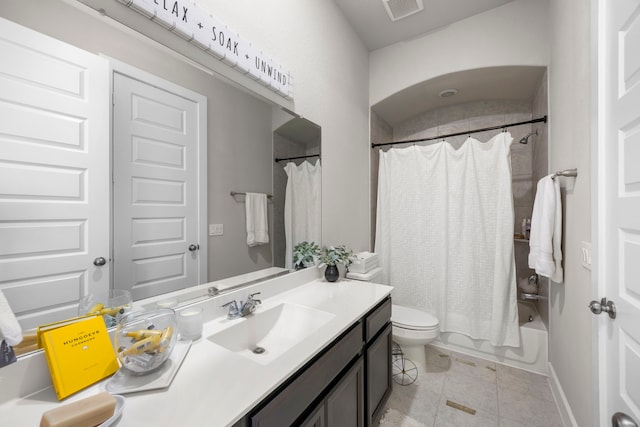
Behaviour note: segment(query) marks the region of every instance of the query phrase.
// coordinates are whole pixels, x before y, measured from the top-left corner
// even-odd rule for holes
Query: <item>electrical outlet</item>
[[[581,263],[583,267],[589,270],[591,270],[592,257],[591,244],[590,242],[586,242],[582,241],[581,244]]]
[[[209,234],[210,236],[214,236],[223,235],[223,224],[210,224],[209,227]]]

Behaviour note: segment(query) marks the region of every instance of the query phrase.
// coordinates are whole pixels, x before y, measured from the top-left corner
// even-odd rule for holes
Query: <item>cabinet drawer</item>
[[[387,298],[384,302],[370,313],[365,320],[365,339],[367,343],[390,321],[391,315],[391,299]]]
[[[351,360],[358,355],[362,348],[362,327],[359,322],[341,339],[337,342],[323,355],[266,405],[251,417],[251,426],[256,427],[279,427],[291,425],[322,392]]]

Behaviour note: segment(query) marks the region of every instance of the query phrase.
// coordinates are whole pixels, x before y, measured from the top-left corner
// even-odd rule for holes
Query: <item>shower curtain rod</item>
[[[525,121],[513,123],[497,126],[482,128],[461,132],[447,134],[434,137],[416,139],[382,143],[371,143],[372,148],[389,145],[393,145],[397,144],[422,142],[426,141],[437,140],[455,136],[464,135],[468,135],[474,133],[503,129],[507,128],[521,125],[537,123],[542,122],[547,123],[547,116]]]
[[[310,155],[300,156],[295,157],[279,158],[274,158],[275,162],[277,162],[289,160],[293,160],[306,158],[313,157],[319,157],[320,159],[320,154],[314,154]]]

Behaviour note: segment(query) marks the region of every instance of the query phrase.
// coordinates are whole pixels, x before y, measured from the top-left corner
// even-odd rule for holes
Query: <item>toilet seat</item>
[[[391,319],[392,323],[395,327],[407,330],[420,331],[431,331],[439,328],[439,322],[437,318],[430,313],[416,309],[397,305],[392,305],[392,314]]]

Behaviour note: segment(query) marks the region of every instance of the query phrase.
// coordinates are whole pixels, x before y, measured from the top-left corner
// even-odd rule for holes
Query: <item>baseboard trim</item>
[[[549,371],[548,379],[556,405],[560,414],[564,426],[579,427],[572,412],[558,378],[551,362],[548,362],[548,373]]]

